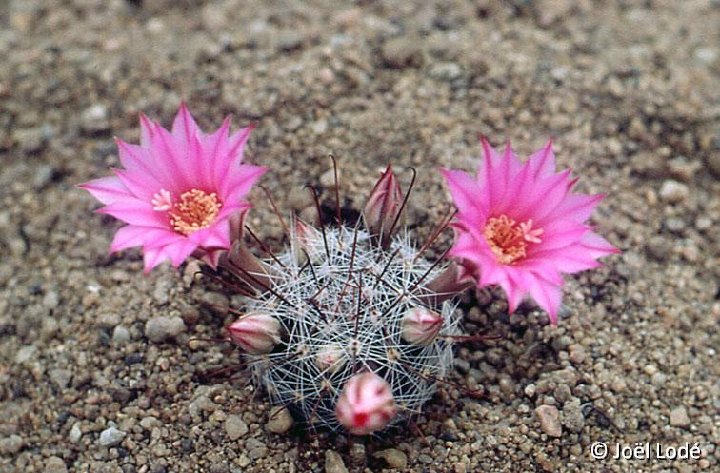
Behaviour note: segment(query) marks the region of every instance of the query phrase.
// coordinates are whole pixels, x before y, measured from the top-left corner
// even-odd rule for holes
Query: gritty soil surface
[[[278,472],[681,471],[720,471],[720,290],[720,3],[714,0],[600,1],[580,0],[291,2],[158,0],[11,0],[0,7],[0,467],[3,472]],[[391,161],[406,186],[413,166],[419,174],[407,218],[420,240],[451,206],[437,169],[441,166],[472,169],[479,157],[478,132],[499,146],[508,138],[522,157],[552,138],[560,166],[574,169],[580,191],[607,193],[592,222],[623,254],[606,259],[606,267],[568,278],[559,326],[549,326],[546,314],[528,303],[509,319],[503,294],[485,291],[466,296],[466,329],[498,337],[459,346],[455,371],[413,423],[377,439],[303,432],[272,413],[264,392],[250,385],[237,352],[221,341],[231,308],[242,310],[241,301],[194,277],[196,262],[178,270],[163,266],[144,276],[139,250],[108,256],[108,245],[120,223],[92,212],[99,204],[75,186],[119,166],[113,135],[137,143],[140,110],[167,125],[183,99],[206,130],[217,128],[226,114],[233,114],[235,126],[256,123],[246,158],[272,169],[262,180],[284,212],[308,206],[305,183],[317,183],[327,196],[332,182],[328,152],[339,159],[344,205],[358,208],[382,168]],[[702,458],[689,461],[591,459],[593,442],[628,445],[638,442],[675,446],[699,444]],[[256,188],[250,222],[262,238],[278,243],[282,232],[263,193]],[[450,244],[450,233],[436,245],[440,252]]]

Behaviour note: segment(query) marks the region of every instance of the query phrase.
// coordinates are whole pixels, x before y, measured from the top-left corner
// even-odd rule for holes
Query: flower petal
[[[487,218],[488,210],[488,202],[483,200],[478,200],[477,195],[481,190],[476,182],[466,172],[443,169],[441,171],[446,180],[447,184],[456,206],[463,217],[471,226],[478,226],[484,223]]]
[[[106,205],[132,196],[130,192],[120,179],[115,176],[108,176],[110,177],[99,178],[78,186],[79,187],[88,191],[94,197],[102,203]]]

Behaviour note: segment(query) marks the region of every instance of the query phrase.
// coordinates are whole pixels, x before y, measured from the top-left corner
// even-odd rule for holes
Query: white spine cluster
[[[283,333],[281,342],[268,354],[246,354],[256,381],[265,386],[274,404],[285,405],[311,425],[328,427],[336,431],[340,426],[335,413],[336,402],[348,380],[359,373],[372,372],[389,383],[398,413],[390,423],[394,423],[410,414],[418,412],[435,392],[436,380],[444,378],[453,361],[451,337],[460,334],[454,303],[444,302],[438,307],[429,307],[434,292],[426,286],[446,268],[440,264],[437,268],[418,254],[407,235],[396,236],[385,249],[375,243],[367,230],[345,226],[327,228],[323,231],[300,224],[291,236],[290,249],[263,263],[273,288],[249,301],[248,312],[270,314],[278,321]],[[418,343],[409,342],[403,335],[405,318],[410,310],[432,310],[442,318],[442,324],[435,336]]]

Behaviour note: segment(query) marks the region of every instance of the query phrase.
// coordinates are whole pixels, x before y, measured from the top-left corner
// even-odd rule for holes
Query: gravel
[[[287,408],[282,408],[280,409],[275,409],[270,415],[270,417],[266,425],[266,428],[269,432],[277,434],[285,434],[292,427],[294,422],[292,416]]]
[[[118,430],[116,427],[112,426],[101,432],[98,440],[99,444],[105,447],[114,447],[118,445],[123,441],[127,434],[128,433]]]
[[[249,432],[249,428],[247,424],[243,421],[241,417],[237,415],[229,415],[225,422],[225,430],[230,440],[236,440],[244,436]]]
[[[381,458],[386,462],[388,467],[404,471],[407,466],[408,459],[406,454],[402,451],[394,448],[390,448],[376,452],[372,455],[376,458]]]
[[[328,454],[332,465],[350,472],[601,471],[717,471],[720,467],[720,393],[717,351],[720,346],[720,144],[717,119],[720,100],[720,11],[716,1],[668,2],[477,1],[284,3],[282,9],[260,0],[184,1],[14,0],[0,14],[0,315],[0,472],[67,471],[118,472],[323,472]],[[478,133],[500,146],[508,138],[523,158],[552,138],[559,168],[572,167],[579,192],[606,194],[590,224],[623,252],[603,260],[603,267],[565,279],[562,317],[556,327],[532,304],[523,304],[510,318],[501,293],[487,290],[464,296],[467,329],[486,338],[458,345],[456,365],[431,402],[409,424],[379,437],[362,439],[293,427],[275,434],[267,393],[253,387],[239,353],[221,340],[244,300],[207,280],[200,282],[194,262],[177,271],[165,265],[143,275],[141,253],[133,249],[109,256],[108,247],[120,223],[92,212],[99,204],[76,185],[105,175],[120,164],[112,136],[139,143],[138,115],[141,110],[168,127],[181,101],[186,101],[204,130],[216,129],[226,114],[234,115],[233,127],[256,124],[244,159],[272,169],[262,179],[284,217],[293,207],[310,221],[315,210],[304,184],[322,185],[322,202],[333,203],[330,152],[339,160],[342,205],[359,209],[378,174],[391,161],[405,190],[414,168],[418,173],[405,217],[420,243],[448,210],[449,197],[437,168],[475,169],[479,157]],[[698,462],[597,462],[589,456],[589,447],[594,442],[700,444],[704,454]],[[274,247],[280,244],[282,228],[262,190],[253,190],[247,224]],[[104,431],[126,434],[114,447],[101,446]],[[447,230],[432,250],[437,255],[447,248],[453,235]]]
[[[341,456],[336,452],[328,449],[325,453],[325,473],[348,473],[348,470]]]
[[[535,413],[539,421],[542,431],[551,437],[561,437],[562,433],[562,427],[560,421],[560,414],[557,408],[552,405],[540,405],[535,409]]]
[[[157,316],[150,319],[145,326],[145,336],[151,341],[155,343],[161,343],[173,338],[182,333],[186,330],[184,322],[181,317],[175,317]]]

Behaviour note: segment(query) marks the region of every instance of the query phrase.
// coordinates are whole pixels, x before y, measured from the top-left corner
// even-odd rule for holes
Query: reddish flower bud
[[[279,322],[270,315],[262,313],[250,313],[243,316],[229,326],[228,328],[230,339],[248,353],[257,355],[271,352],[277,344],[281,342],[281,328]]]
[[[409,309],[402,319],[402,333],[402,338],[409,343],[419,345],[427,345],[433,342],[443,325],[443,319],[441,315],[435,312],[425,308],[417,307],[418,308]]]
[[[437,305],[442,302],[455,296],[456,295],[473,286],[474,281],[471,269],[464,265],[460,265],[453,260],[444,271],[443,271],[425,286],[429,290],[428,294],[418,296],[422,301]]]
[[[309,256],[312,262],[315,263],[319,261],[322,255],[322,248],[317,247],[316,242],[321,241],[318,230],[308,225],[300,219],[296,217],[294,224],[294,232],[292,236],[292,246],[295,259],[301,264],[306,263]]]
[[[346,354],[342,347],[335,345],[327,345],[321,347],[317,352],[315,359],[315,363],[320,370],[327,371],[332,374],[336,372],[346,364]]]
[[[382,247],[386,249],[389,245],[398,215],[401,209],[403,198],[403,193],[390,165],[387,168],[375,185],[363,210],[363,214],[366,226],[369,231],[373,236],[377,237]]]
[[[397,409],[392,394],[390,385],[384,380],[372,372],[365,372],[356,375],[349,379],[338,399],[335,410],[338,421],[351,433],[357,435],[366,435],[385,428],[397,413]]]

